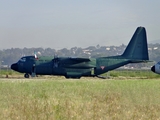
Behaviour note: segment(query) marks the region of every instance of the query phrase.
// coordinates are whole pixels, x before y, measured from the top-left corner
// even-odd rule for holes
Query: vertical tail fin
[[[143,60],[149,60],[148,53],[148,49],[147,40],[146,31],[144,27],[138,27],[135,32],[130,41],[126,49],[122,55],[124,57],[128,59]]]

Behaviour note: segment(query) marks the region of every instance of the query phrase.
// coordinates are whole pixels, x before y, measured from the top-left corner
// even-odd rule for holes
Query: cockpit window
[[[22,58],[18,61],[25,62],[26,60],[26,58]]]

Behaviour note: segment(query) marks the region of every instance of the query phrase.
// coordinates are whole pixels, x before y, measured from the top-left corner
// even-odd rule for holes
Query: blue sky
[[[138,26],[142,26],[146,27],[148,40],[149,42],[155,40],[160,39],[160,18],[159,9],[160,1],[140,0],[122,0],[124,1],[116,0],[75,0],[35,0],[0,0],[0,18],[1,16],[0,25],[0,49],[15,48],[33,47],[52,48],[56,49],[76,47],[82,47],[84,48],[90,46],[103,45],[107,46],[114,45],[119,45],[123,44],[127,45],[133,34]]]

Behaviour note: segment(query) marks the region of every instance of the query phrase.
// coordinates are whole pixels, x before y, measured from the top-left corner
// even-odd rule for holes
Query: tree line
[[[0,50],[0,65],[6,65],[10,66],[13,63],[17,62],[21,57],[30,55],[34,55],[35,52],[38,56],[53,56],[53,59],[55,55],[61,57],[81,57],[94,58],[98,57],[107,56],[119,55],[123,53],[126,47],[127,46],[123,44],[119,46],[99,46],[101,45],[94,46],[90,46],[86,48],[77,47],[73,47],[69,49],[65,48],[58,50],[57,50],[50,48],[41,48],[43,47],[37,48],[16,48],[6,49]],[[158,44],[148,44],[148,48],[149,56],[150,60],[157,62],[160,61],[160,44],[156,43]]]

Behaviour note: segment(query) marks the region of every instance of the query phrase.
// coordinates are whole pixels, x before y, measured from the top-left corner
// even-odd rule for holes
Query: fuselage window
[[[22,58],[18,61],[22,62],[26,62],[26,58]]]

